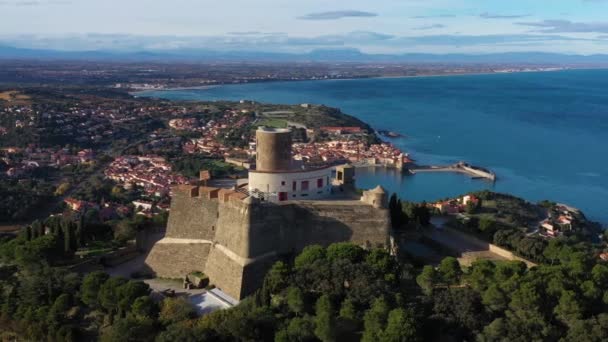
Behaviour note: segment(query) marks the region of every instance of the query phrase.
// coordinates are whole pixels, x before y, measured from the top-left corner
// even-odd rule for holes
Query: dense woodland
[[[3,337],[18,336],[33,340],[68,341],[100,339],[106,341],[431,341],[605,341],[608,336],[608,266],[600,263],[584,250],[575,250],[565,241],[553,262],[529,269],[521,262],[499,262],[479,261],[463,269],[454,258],[446,258],[437,267],[429,266],[418,269],[407,263],[401,263],[382,249],[365,250],[349,243],[338,243],[328,247],[310,246],[295,258],[277,262],[267,274],[262,288],[235,308],[197,317],[193,307],[183,298],[170,298],[159,301],[151,299],[149,288],[144,283],[109,277],[100,271],[83,277],[58,266],[69,251],[67,242],[59,243],[57,234],[4,241],[0,246],[2,266],[0,327],[4,332]]]

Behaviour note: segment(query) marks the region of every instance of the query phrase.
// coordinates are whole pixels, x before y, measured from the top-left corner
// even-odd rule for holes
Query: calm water
[[[447,164],[463,160],[495,170],[499,178],[495,185],[456,174],[420,174],[413,176],[402,176],[391,170],[373,169],[358,171],[358,185],[368,188],[379,183],[409,200],[428,201],[486,188],[517,195],[532,201],[547,199],[567,203],[583,209],[590,218],[608,223],[608,70],[580,71],[387,79],[261,83],[217,87],[209,89],[147,92],[145,95],[172,99],[231,100],[247,99],[277,103],[314,103],[334,106],[369,123],[377,129],[390,129],[406,136],[392,141],[422,164]]]

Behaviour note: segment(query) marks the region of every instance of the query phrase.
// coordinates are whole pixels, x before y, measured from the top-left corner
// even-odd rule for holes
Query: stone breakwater
[[[470,176],[474,178],[481,178],[489,180],[493,182],[496,181],[497,178],[495,173],[491,171],[481,167],[471,165],[463,162],[458,163],[453,165],[445,166],[424,166],[414,165],[406,170],[411,174],[415,174],[421,172],[453,172],[462,173]]]

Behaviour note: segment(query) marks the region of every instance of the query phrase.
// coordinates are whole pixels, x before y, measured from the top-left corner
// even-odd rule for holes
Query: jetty
[[[407,169],[410,174],[415,174],[421,172],[455,172],[465,174],[470,176],[473,178],[477,178],[486,179],[495,182],[496,180],[496,174],[493,172],[484,168],[478,166],[474,166],[464,162],[460,162],[455,164],[446,166],[426,166],[412,165]]]

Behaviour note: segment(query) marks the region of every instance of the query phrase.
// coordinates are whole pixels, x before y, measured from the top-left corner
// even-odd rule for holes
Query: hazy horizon
[[[302,3],[268,0],[251,1],[235,0],[220,2],[181,0],[169,2],[157,0],[107,1],[91,0],[78,1],[62,0],[0,0],[3,19],[0,23],[0,45],[14,48],[68,51],[175,51],[193,49],[220,51],[245,51],[301,54],[321,49],[357,49],[366,54],[448,53],[475,54],[516,52],[544,52],[587,55],[608,53],[608,23],[602,14],[608,13],[608,0],[527,1],[515,0],[509,2],[493,0],[481,4],[473,0],[381,0],[373,2],[357,0],[341,4],[313,0]]]

